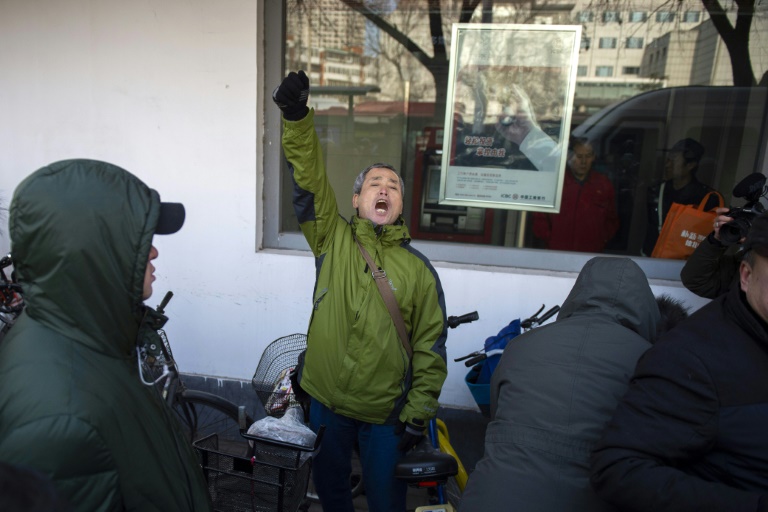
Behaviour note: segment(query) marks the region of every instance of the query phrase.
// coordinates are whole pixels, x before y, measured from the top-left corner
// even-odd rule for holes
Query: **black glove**
[[[398,450],[405,452],[409,451],[417,445],[424,435],[424,429],[423,420],[414,419],[412,424],[399,421],[395,428],[395,434],[402,436],[398,445]]]
[[[298,73],[294,72],[290,72],[283,80],[279,86],[275,88],[272,94],[272,99],[281,110],[285,119],[291,121],[297,121],[302,119],[307,115],[308,111],[307,102],[310,88],[309,79],[305,73],[301,69]]]

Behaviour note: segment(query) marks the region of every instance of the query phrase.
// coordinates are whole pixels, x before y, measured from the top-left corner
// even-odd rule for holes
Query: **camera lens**
[[[742,218],[738,218],[721,226],[719,234],[720,240],[724,245],[732,245],[738,243],[742,238],[746,236],[751,226],[751,222],[749,220]]]

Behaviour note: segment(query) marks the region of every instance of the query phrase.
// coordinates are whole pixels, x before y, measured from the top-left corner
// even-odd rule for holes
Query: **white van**
[[[698,180],[718,190],[725,197],[726,205],[742,205],[743,201],[732,198],[732,189],[737,182],[748,174],[760,170],[758,164],[762,157],[766,114],[766,88],[688,86],[662,89],[647,92],[607,107],[591,116],[571,131],[574,136],[587,137],[592,143],[597,156],[594,168],[611,178],[616,191],[621,228],[609,245],[608,252],[633,255],[639,255],[647,221],[647,188],[661,180],[665,155],[661,150],[670,147],[678,140],[690,137],[702,143],[706,150],[697,173]]]

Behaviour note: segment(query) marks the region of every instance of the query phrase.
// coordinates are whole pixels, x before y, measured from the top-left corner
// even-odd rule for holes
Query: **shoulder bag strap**
[[[355,240],[362,255],[367,263],[373,278],[384,301],[395,325],[401,342],[409,357],[412,358],[412,349],[409,343],[405,323],[393,292],[388,284],[386,273],[385,271],[376,266],[372,258],[359,242]]]

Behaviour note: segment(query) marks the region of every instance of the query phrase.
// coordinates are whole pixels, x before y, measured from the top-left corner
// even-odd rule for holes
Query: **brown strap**
[[[396,328],[401,342],[409,357],[412,358],[412,349],[409,343],[407,332],[402,314],[400,310],[393,292],[389,286],[385,271],[376,266],[373,260],[369,254],[356,239],[359,249],[369,267],[371,274],[388,309]]]

